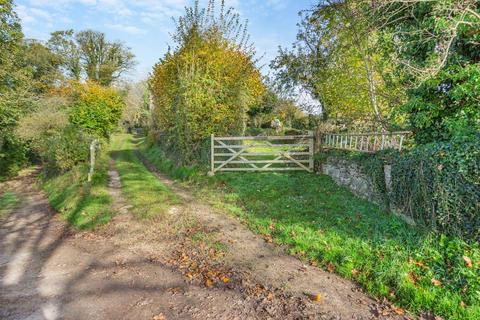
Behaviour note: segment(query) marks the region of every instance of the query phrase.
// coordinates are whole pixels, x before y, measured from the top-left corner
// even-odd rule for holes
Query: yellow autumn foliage
[[[184,163],[190,163],[195,162],[203,143],[211,134],[220,135],[240,135],[244,133],[247,119],[247,111],[254,105],[265,90],[260,73],[256,67],[252,55],[240,46],[225,38],[219,30],[213,28],[205,32],[192,28],[175,51],[167,53],[154,68],[149,84],[154,106],[153,117],[154,129],[159,132],[163,143],[168,143]]]

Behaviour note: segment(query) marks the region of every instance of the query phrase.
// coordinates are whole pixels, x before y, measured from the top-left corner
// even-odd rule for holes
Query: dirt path
[[[121,196],[119,175],[111,168],[111,194],[118,199],[115,209],[121,212],[108,226],[93,232],[74,232],[67,227],[49,207],[45,195],[34,187],[34,172],[27,172],[7,185],[23,198],[21,204],[10,216],[0,220],[0,319],[242,319],[360,319],[383,318],[392,311],[359,292],[356,286],[333,275],[309,266],[304,266],[297,259],[288,256],[252,233],[236,220],[220,215],[210,207],[199,202],[161,175],[160,179],[187,200],[185,204],[171,209],[170,215],[198,221],[195,226],[174,235],[163,232],[162,220],[138,221],[128,213],[129,206]],[[216,234],[227,247],[224,254],[219,254],[208,247],[191,241],[191,235],[199,230]],[[304,293],[321,293],[321,302],[311,302]]]
[[[187,284],[184,277],[181,273],[146,256],[137,254],[128,247],[123,248],[114,244],[122,239],[107,238],[88,232],[77,233],[70,230],[64,223],[60,222],[49,207],[44,195],[33,187],[34,182],[33,173],[27,173],[11,183],[9,187],[22,196],[24,202],[14,213],[0,222],[0,319],[158,319],[232,319],[255,318],[255,311],[252,304],[244,301],[242,294],[232,291],[207,289],[201,286]]]

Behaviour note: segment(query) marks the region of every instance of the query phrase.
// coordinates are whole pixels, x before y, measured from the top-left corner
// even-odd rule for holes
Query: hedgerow
[[[175,50],[166,54],[155,67],[149,84],[154,104],[153,117],[154,127],[160,134],[163,144],[169,145],[181,164],[195,163],[206,139],[211,135],[243,134],[246,128],[247,112],[260,96],[264,89],[259,70],[255,67],[254,54],[247,42],[248,38],[242,25],[238,23],[239,16],[230,9],[226,10],[222,5],[219,17],[215,17],[213,10],[215,1],[210,1],[207,11],[198,9],[198,1],[193,8],[187,8],[186,14],[177,21],[177,30],[173,37],[177,46]]]
[[[469,140],[435,143],[418,146],[410,152],[399,155],[393,159],[392,172],[392,192],[390,196],[392,204],[404,214],[436,230],[441,233],[461,237],[467,241],[480,241],[480,138],[478,135]]]

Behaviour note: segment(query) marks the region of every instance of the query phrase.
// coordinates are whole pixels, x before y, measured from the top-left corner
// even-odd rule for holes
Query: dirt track
[[[112,169],[112,195],[118,198],[116,209],[122,213],[109,225],[94,232],[76,232],[69,229],[49,207],[45,195],[34,187],[34,174],[29,171],[7,185],[22,196],[22,204],[8,217],[0,220],[0,319],[266,319],[365,319],[397,317],[389,307],[378,303],[362,293],[357,286],[330,273],[308,266],[252,233],[239,222],[202,203],[161,175],[160,179],[186,200],[184,205],[174,207],[169,212],[175,219],[192,218],[197,221],[196,226],[173,235],[163,232],[162,220],[139,221],[128,215],[128,207],[121,195],[118,177]],[[228,248],[224,254],[218,256],[212,249],[191,241],[190,235],[199,230],[214,234]],[[320,302],[312,302],[307,294],[321,294]]]

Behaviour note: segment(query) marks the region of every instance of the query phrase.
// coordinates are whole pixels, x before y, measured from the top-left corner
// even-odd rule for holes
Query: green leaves
[[[84,85],[81,84],[77,86],[77,91],[74,104],[70,111],[70,122],[82,128],[88,133],[99,137],[108,138],[113,131],[117,126],[122,114],[125,104],[122,98],[115,89],[103,87],[94,83],[88,83]]]
[[[407,89],[408,100],[402,109],[407,116],[410,124],[416,134],[416,140],[420,143],[426,143],[473,135],[480,131],[480,94],[478,81],[480,68],[478,62],[480,58],[478,29],[480,28],[480,5],[478,1],[470,0],[460,1],[412,1],[407,4],[403,1],[392,0],[378,7],[380,31],[384,34],[382,38],[383,45],[392,48],[394,56],[397,62],[395,66],[400,74],[404,74],[403,83]]]
[[[480,241],[480,151],[479,147],[480,137],[456,141],[452,143],[435,143],[419,146],[410,152],[393,159],[392,175],[393,179],[392,183],[393,192],[391,193],[393,204],[405,214],[439,232],[460,237],[469,242]]]

